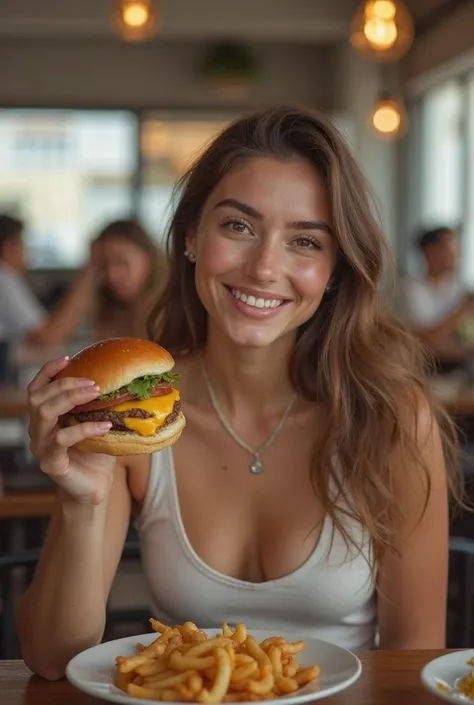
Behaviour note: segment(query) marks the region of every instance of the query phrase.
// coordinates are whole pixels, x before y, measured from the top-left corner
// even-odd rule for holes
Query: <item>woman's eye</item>
[[[297,246],[303,249],[315,249],[319,250],[322,249],[320,243],[316,240],[310,237],[306,236],[298,237],[296,241]]]
[[[224,226],[230,231],[234,233],[241,234],[245,234],[251,230],[247,223],[242,221],[238,220],[231,219],[233,220],[228,220],[224,222]]]

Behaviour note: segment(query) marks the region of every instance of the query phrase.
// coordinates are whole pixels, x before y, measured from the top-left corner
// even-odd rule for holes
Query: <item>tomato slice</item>
[[[71,410],[71,414],[89,411],[103,410],[120,404],[129,401],[141,399],[138,396],[127,393],[125,393],[113,399],[107,400],[95,400],[75,407]],[[150,391],[151,396],[154,397],[170,394],[173,388],[171,384],[163,382],[160,382],[154,389]]]

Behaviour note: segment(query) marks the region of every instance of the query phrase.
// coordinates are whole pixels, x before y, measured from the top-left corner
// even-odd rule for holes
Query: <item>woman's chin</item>
[[[250,348],[266,348],[271,346],[281,339],[287,336],[287,332],[271,330],[269,326],[263,326],[259,328],[255,326],[235,325],[231,329],[226,325],[224,329],[224,334],[229,340],[229,342],[237,347]]]

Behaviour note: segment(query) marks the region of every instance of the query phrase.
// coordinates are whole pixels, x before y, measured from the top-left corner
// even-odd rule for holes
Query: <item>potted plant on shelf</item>
[[[204,54],[201,66],[201,73],[212,89],[223,98],[238,100],[246,96],[254,82],[258,73],[257,61],[251,51],[241,44],[232,42],[220,42],[210,46]]]

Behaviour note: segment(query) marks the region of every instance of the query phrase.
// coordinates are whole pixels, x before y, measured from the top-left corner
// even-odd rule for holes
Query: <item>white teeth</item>
[[[234,297],[249,306],[259,308],[275,308],[280,306],[284,301],[279,299],[278,300],[273,300],[261,298],[262,297],[256,298],[255,296],[251,295],[248,296],[236,289],[231,289],[231,292]]]

